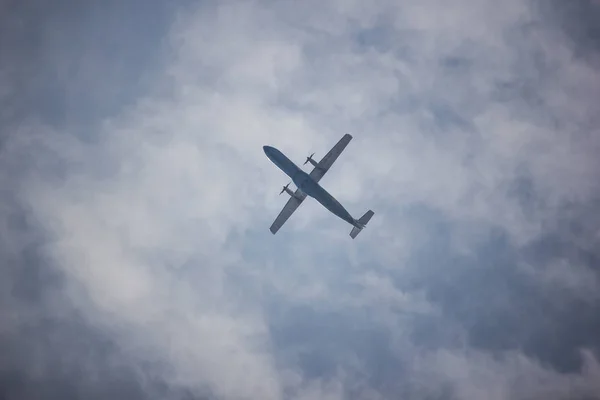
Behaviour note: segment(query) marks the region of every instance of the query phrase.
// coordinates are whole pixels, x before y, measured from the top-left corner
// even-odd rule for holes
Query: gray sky
[[[0,397],[11,399],[366,399],[582,399],[600,398],[600,215],[598,103],[600,90],[600,6],[597,2],[456,0],[394,1],[108,1],[5,1],[0,1],[0,255]],[[376,215],[356,241],[347,237],[351,227],[309,199],[274,237],[267,229],[287,199],[277,193],[290,180],[264,156],[262,145],[274,145],[299,164],[312,152],[321,158],[344,133],[352,133],[353,140],[321,183],[356,217],[371,207]]]

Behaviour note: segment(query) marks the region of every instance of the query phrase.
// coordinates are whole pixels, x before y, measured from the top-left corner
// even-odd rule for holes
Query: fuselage
[[[263,149],[268,158],[286,174],[291,178],[294,183],[300,190],[316,200],[331,212],[340,218],[355,226],[356,222],[346,209],[330,194],[304,171],[296,165],[279,150],[270,146],[263,146]]]

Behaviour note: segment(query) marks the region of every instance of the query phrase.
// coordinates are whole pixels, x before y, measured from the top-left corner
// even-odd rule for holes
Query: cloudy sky
[[[600,112],[600,4],[593,1],[392,0],[84,1],[0,0],[0,397],[7,399],[255,399],[274,400],[493,399],[600,399]],[[350,226],[308,199],[275,237],[267,230],[287,199],[277,193],[290,180],[264,156],[262,145],[274,145],[299,164],[313,151],[318,160],[347,132],[355,137],[321,183],[357,218],[371,207],[376,215],[356,240],[349,239]]]

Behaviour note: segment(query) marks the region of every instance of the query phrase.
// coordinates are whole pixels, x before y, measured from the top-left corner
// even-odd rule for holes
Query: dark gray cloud
[[[33,118],[38,118],[56,127],[77,126],[81,135],[85,135],[84,129],[99,118],[112,116],[124,107],[135,102],[136,96],[149,84],[155,71],[162,65],[164,38],[173,14],[173,7],[161,1],[142,2],[136,1],[82,2],[63,0],[51,4],[43,1],[29,0],[25,1],[4,1],[2,20],[2,72],[5,91],[9,90],[4,111],[11,109],[15,119],[20,121]]]
[[[0,29],[1,171],[2,274],[0,281],[0,390],[5,398],[291,398],[589,399],[599,396],[600,254],[597,247],[600,188],[597,184],[597,72],[596,3],[480,2],[463,0],[448,11],[440,0],[398,5],[381,0],[367,7],[356,2],[198,4],[155,2],[3,2]],[[315,204],[305,204],[282,233],[272,237],[265,228],[281,205],[275,189],[282,181],[261,153],[260,145],[270,143],[282,148],[295,160],[319,148],[323,153],[344,131],[352,131],[355,142],[323,183],[353,211],[372,206],[377,216],[358,241],[350,242],[342,224],[336,224]]]
[[[77,309],[71,306],[68,294],[64,292],[65,275],[51,264],[43,251],[49,242],[45,232],[40,230],[32,211],[18,198],[22,180],[48,167],[52,172],[47,177],[60,183],[68,166],[36,145],[36,129],[22,127],[37,120],[37,128],[53,127],[60,130],[76,125],[76,134],[83,138],[88,137],[96,124],[131,103],[160,63],[161,42],[171,18],[168,5],[130,2],[74,2],[69,0],[51,3],[40,1],[3,1],[0,6],[0,75],[2,115],[1,162],[3,171],[1,179],[2,257],[0,337],[0,397],[8,399],[109,398],[120,397],[135,398],[193,398],[186,390],[166,385],[156,369],[139,363],[123,352],[111,336],[90,325]]]
[[[550,22],[552,26],[571,40],[571,44],[575,51],[575,55],[589,61],[597,62],[597,53],[599,49],[600,41],[600,32],[598,29],[598,22],[600,19],[600,7],[597,1],[593,0],[582,0],[584,1],[568,2],[555,1],[549,2],[537,2],[537,8]]]

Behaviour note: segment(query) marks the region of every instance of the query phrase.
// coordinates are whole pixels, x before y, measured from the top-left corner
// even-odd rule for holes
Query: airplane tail
[[[357,236],[366,225],[375,213],[371,210],[368,210],[364,215],[357,220],[349,236],[353,239]]]

